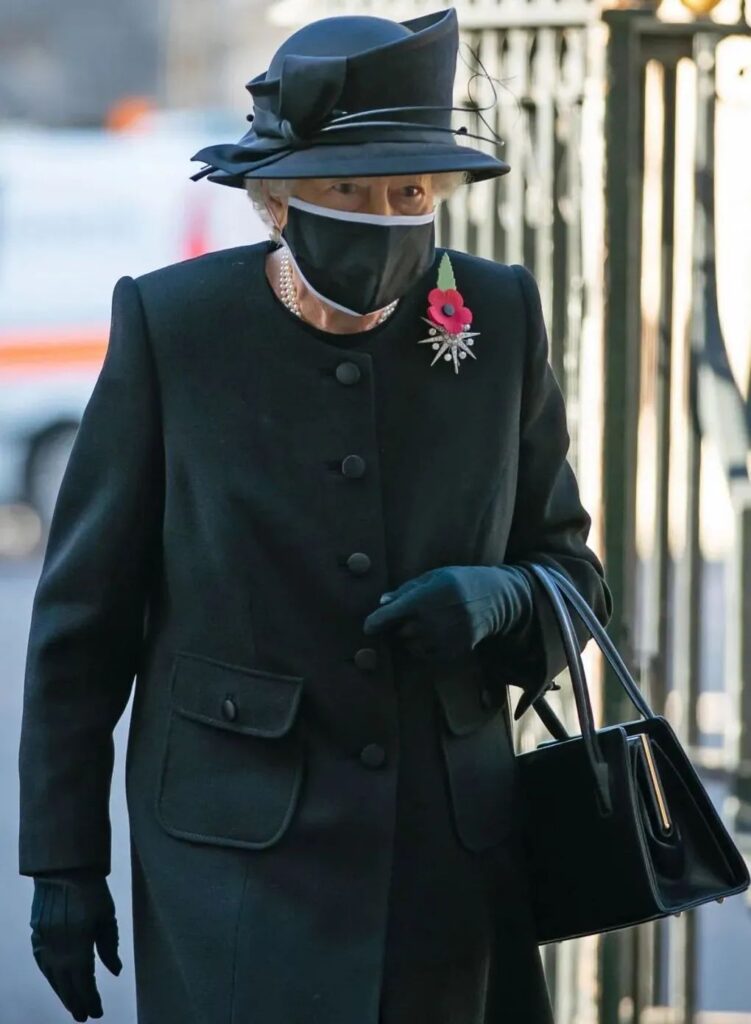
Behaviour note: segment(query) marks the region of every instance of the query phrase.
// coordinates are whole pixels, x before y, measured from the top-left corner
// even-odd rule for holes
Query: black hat
[[[459,36],[456,10],[452,7],[402,22],[364,15],[333,16],[314,21],[293,33],[275,52],[268,69],[245,84],[253,99],[252,126],[237,143],[221,143],[203,148],[190,158],[209,165],[190,177],[243,188],[243,178],[293,178],[382,175],[466,170],[474,181],[505,174],[510,168],[505,162],[478,149],[457,143],[456,136],[471,135],[465,127],[451,128],[452,105]]]

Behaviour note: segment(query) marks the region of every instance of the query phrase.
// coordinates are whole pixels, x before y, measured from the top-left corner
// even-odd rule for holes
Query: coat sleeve
[[[20,781],[19,873],[23,875],[78,868],[110,872],[109,796],[114,758],[113,731],[128,701],[141,650],[151,574],[157,562],[161,535],[164,469],[159,393],[138,286],[132,277],[123,276],[114,285],[108,345],[105,357],[80,423],[58,493],[33,602],[27,648],[18,764]]]
[[[503,564],[512,564],[521,559],[543,563],[567,576],[592,609],[603,626],[612,616],[613,601],[600,560],[586,543],[592,519],[580,502],[578,483],[567,455],[570,444],[564,399],[549,360],[549,345],[537,283],[531,273],[519,264],[511,267],[521,290],[526,314],[527,342],[521,413],[518,480],[513,515]],[[478,646],[484,648],[482,656],[488,657],[494,685],[516,684],[536,695],[568,666],[555,616],[545,591],[532,574],[527,574],[534,599],[526,614],[509,633],[487,636]],[[568,607],[581,651],[592,636],[565,596],[563,601]]]

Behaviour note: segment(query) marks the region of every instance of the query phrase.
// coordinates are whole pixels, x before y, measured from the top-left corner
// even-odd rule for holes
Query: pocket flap
[[[238,733],[269,737],[280,737],[287,733],[293,724],[299,705],[304,677],[224,663],[205,656],[179,650],[175,653],[172,684],[172,700],[174,708],[184,716]]]
[[[474,655],[465,660],[440,669],[435,675],[435,684],[448,729],[455,735],[464,735],[472,732],[499,711],[499,705],[487,686],[485,674]]]

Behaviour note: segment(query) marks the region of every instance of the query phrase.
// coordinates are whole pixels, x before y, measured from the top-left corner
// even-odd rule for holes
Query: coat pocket
[[[298,800],[304,773],[304,743],[297,720],[304,677],[227,664],[191,652],[177,651],[174,658],[170,687],[170,703],[155,802],[157,820],[168,833],[186,839],[235,847],[264,848],[278,842],[290,823]]]
[[[459,839],[466,848],[477,852],[505,840],[516,829],[519,819],[517,766],[503,706],[487,688],[485,675],[475,656],[471,655],[436,674],[434,682],[443,716],[441,741],[446,767],[454,822]]]

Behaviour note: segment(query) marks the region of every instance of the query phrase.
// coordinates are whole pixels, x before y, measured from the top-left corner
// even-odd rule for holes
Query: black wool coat
[[[536,557],[566,573],[604,624],[613,607],[601,564],[586,542],[591,524],[566,455],[569,443],[563,398],[551,367],[537,286],[530,272],[448,249],[477,337],[458,374],[425,343],[427,302],[444,248],[387,321],[365,333],[335,336],[296,319],[277,299],[263,271],[270,241],[212,253],[116,282],[109,345],[61,485],[31,616],[20,745],[20,872],[26,875],[81,866],[110,870],[109,794],[113,759],[112,732],[135,686],[126,763],[139,1024],[379,1024],[386,984],[408,996],[410,969],[475,967],[451,1019],[424,1009],[432,1024],[550,1024],[552,1016],[533,927],[518,828],[518,798],[506,683],[533,687],[563,670],[566,657],[543,593],[532,622],[504,637],[488,637],[459,658],[434,664],[411,655],[386,633],[366,637],[361,626],[383,592],[440,565],[495,564]]]

